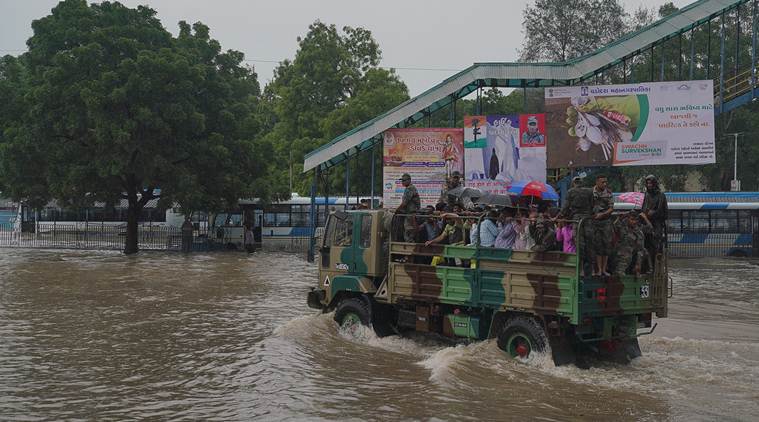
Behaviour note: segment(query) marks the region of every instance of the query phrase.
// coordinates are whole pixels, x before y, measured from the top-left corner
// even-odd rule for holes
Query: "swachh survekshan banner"
[[[464,167],[463,138],[463,128],[407,128],[403,129],[390,129],[384,132],[383,147],[383,196],[384,208],[393,209],[399,206],[405,189],[399,180],[404,173],[408,173],[419,193],[422,206],[434,205],[438,202],[446,177],[457,171],[463,174]]]
[[[598,166],[619,166],[677,164],[707,164],[715,162],[715,137],[713,99],[713,82],[709,80],[647,83],[619,85],[552,87],[545,89],[545,103],[547,134],[547,167],[552,168]]]

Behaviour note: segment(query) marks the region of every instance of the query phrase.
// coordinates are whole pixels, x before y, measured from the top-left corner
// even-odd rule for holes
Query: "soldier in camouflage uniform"
[[[573,238],[575,242],[576,249],[583,261],[582,264],[583,273],[587,275],[591,273],[592,263],[592,250],[589,245],[592,239],[592,225],[591,220],[593,205],[593,193],[591,188],[581,187],[582,179],[576,176],[572,182],[572,187],[568,192],[566,199],[559,215],[559,219],[565,219],[572,220]],[[579,221],[586,219],[581,225]]]
[[[593,222],[592,226],[593,232],[592,248],[595,256],[596,268],[593,275],[606,276],[610,275],[607,270],[609,253],[612,248],[613,227],[610,218],[613,211],[613,198],[611,190],[608,189],[608,180],[606,176],[600,175],[596,179],[596,183],[593,189]]]
[[[645,245],[645,239],[646,233],[651,231],[652,227],[644,215],[639,215],[637,211],[632,211],[626,216],[617,220],[614,227],[619,239],[616,249],[617,253],[616,274],[634,274],[639,277],[643,269],[650,270],[650,260]],[[643,218],[644,224],[639,224],[639,218]]]
[[[652,232],[647,235],[646,246],[651,259],[655,259],[658,253],[662,253],[666,240],[666,223],[668,211],[668,207],[666,197],[659,187],[658,179],[653,175],[649,175],[645,177],[646,191],[642,207],[642,213],[652,225]]]
[[[444,188],[441,190],[441,194],[438,203],[445,203],[449,208],[449,210],[452,210],[453,206],[456,205],[456,201],[448,197],[448,193],[449,191],[458,187],[461,185],[461,180],[460,182],[461,175],[459,171],[454,171],[451,176],[447,178]]]
[[[404,173],[401,178],[402,184],[405,188],[401,203],[395,213],[402,214],[406,214],[404,218],[404,242],[415,243],[416,226],[415,217],[414,215],[421,207],[419,194],[416,188],[411,182],[411,177],[408,173]]]

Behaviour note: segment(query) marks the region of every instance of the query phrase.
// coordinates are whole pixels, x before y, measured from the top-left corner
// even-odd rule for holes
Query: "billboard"
[[[464,146],[466,167],[465,178],[466,186],[493,193],[506,194],[507,187],[514,181],[523,180],[534,180],[546,182],[546,149],[545,118],[544,114],[529,114],[515,115],[464,116]]]
[[[435,205],[438,201],[446,178],[456,170],[463,174],[464,166],[463,130],[459,128],[410,128],[406,129],[390,129],[384,132],[383,147],[383,199],[385,208],[393,209],[400,205],[404,189],[399,179],[405,173],[409,173],[419,193],[422,206]]]
[[[621,166],[675,164],[707,164],[715,162],[715,139],[713,97],[713,84],[711,80],[696,81],[644,83],[636,84],[591,86],[553,87],[545,89],[545,106],[548,141],[547,146],[548,168],[599,166]]]

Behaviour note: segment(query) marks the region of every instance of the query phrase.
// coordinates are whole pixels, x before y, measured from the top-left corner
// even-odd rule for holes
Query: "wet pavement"
[[[366,331],[358,340],[341,335],[330,315],[321,315],[305,305],[305,294],[314,283],[316,268],[297,255],[260,253],[250,256],[234,253],[199,254],[147,253],[127,257],[115,252],[0,249],[0,420],[127,419],[180,420],[438,420],[612,419],[621,420],[752,420],[759,416],[759,262],[740,260],[681,260],[672,263],[675,296],[670,300],[670,318],[661,320],[654,334],[640,339],[644,356],[628,366],[601,363],[586,371],[573,366],[555,367],[546,356],[526,365],[506,359],[493,341],[451,347],[421,336],[378,338]]]

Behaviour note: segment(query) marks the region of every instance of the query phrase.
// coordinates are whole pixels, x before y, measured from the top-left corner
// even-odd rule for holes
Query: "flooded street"
[[[257,417],[268,420],[514,420],[541,417],[547,420],[590,419],[647,420],[756,420],[759,414],[759,262],[734,260],[685,260],[673,262],[674,297],[670,302],[670,318],[660,321],[654,334],[640,339],[644,355],[629,366],[604,364],[585,371],[572,366],[556,368],[547,358],[526,365],[507,360],[492,341],[452,347],[423,338],[378,338],[367,332],[361,341],[342,337],[330,315],[322,315],[306,306],[305,295],[314,282],[316,268],[298,255],[261,253],[251,256],[234,253],[198,254],[148,253],[127,257],[115,252],[0,249],[0,420],[110,419],[247,420]]]

